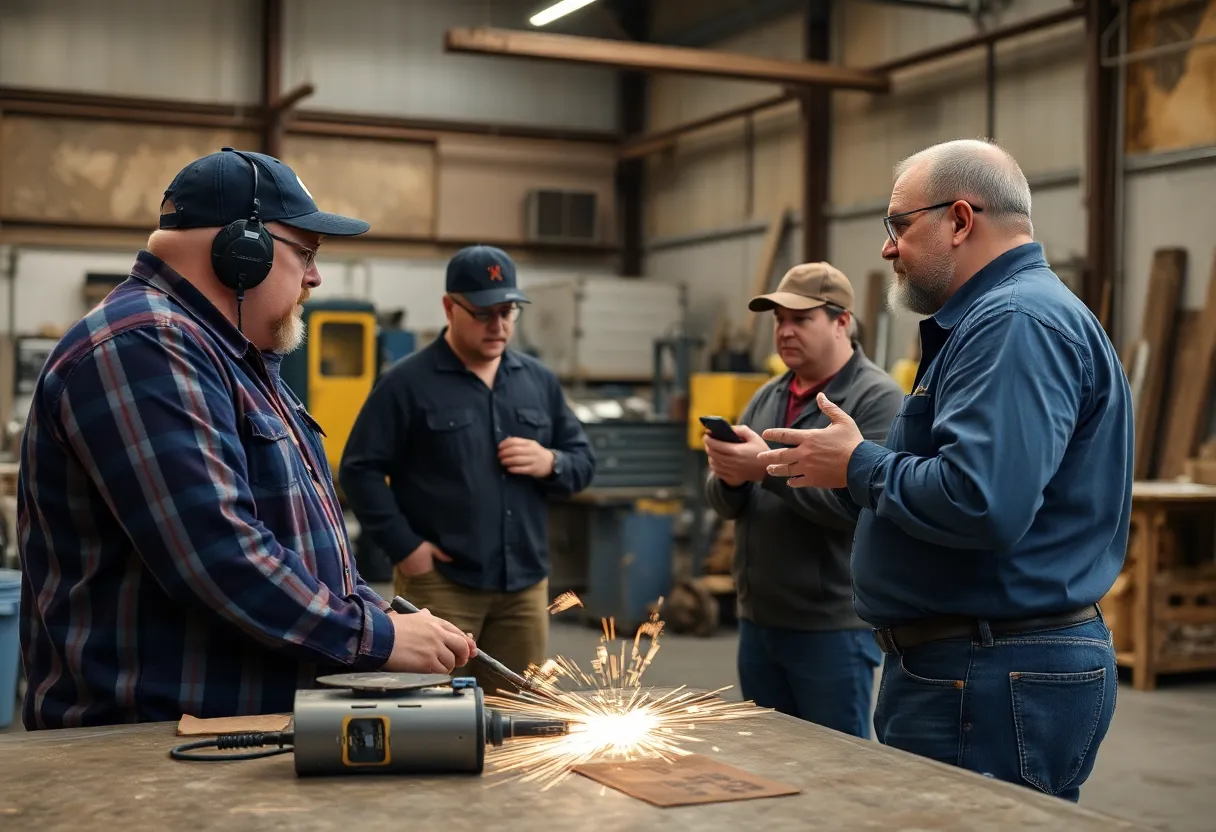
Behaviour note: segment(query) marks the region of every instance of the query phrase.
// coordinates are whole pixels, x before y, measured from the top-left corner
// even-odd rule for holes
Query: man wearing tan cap
[[[749,310],[774,314],[774,345],[789,371],[758,389],[734,429],[744,442],[732,443],[704,438],[711,470],[707,485],[708,500],[721,517],[736,521],[734,571],[739,608],[740,634],[737,663],[742,695],[760,705],[863,738],[870,736],[870,710],[874,673],[881,657],[867,626],[853,611],[850,560],[855,520],[830,489],[792,488],[787,479],[768,475],[758,455],[771,447],[760,435],[769,428],[814,428],[828,425],[815,400],[821,389],[836,403],[844,399],[866,438],[882,443],[902,400],[902,392],[892,378],[868,359],[850,335],[854,297],[848,277],[825,262],[795,266],[783,278],[775,292],[751,299]]]

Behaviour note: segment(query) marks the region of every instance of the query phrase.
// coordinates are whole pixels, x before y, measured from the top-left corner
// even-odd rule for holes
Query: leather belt
[[[911,624],[875,629],[872,635],[883,653],[891,654],[933,641],[961,638],[980,639],[980,620],[953,616],[942,616],[925,619]],[[1095,603],[1071,612],[1013,620],[987,620],[988,628],[992,635],[1008,635],[1080,624],[1098,618],[1099,610]]]

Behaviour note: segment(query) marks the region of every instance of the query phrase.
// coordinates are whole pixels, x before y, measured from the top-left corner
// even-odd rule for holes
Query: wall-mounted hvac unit
[[[527,192],[525,199],[525,228],[528,241],[537,242],[591,244],[599,241],[597,194],[593,192],[549,189],[533,189]]]

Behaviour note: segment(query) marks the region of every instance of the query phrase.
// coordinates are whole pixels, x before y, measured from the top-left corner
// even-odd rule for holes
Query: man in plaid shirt
[[[21,446],[18,524],[23,571],[20,631],[28,688],[22,711],[26,729],[36,729],[291,711],[296,688],[311,686],[319,674],[345,669],[449,673],[476,652],[471,637],[428,612],[398,616],[358,575],[316,423],[278,375],[281,357],[302,342],[301,304],[321,281],[314,260],[322,237],[363,234],[368,223],[321,212],[296,174],[274,157],[225,149],[188,164],[166,190],[159,225],[124,283],[69,331],[49,357],[37,385]]]

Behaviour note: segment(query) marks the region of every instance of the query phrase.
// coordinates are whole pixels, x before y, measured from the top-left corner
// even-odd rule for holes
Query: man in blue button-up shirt
[[[527,295],[517,286],[515,264],[504,251],[490,246],[474,246],[459,251],[448,265],[444,306],[448,325],[434,343],[399,362],[381,377],[356,420],[340,465],[340,483],[364,532],[395,563],[395,592],[472,633],[480,647],[518,673],[546,658],[548,627],[547,497],[576,493],[590,485],[595,463],[589,440],[566,401],[556,375],[536,360],[506,347]],[[470,667],[481,686],[492,692],[497,680]]]
[[[890,296],[896,306],[930,317],[920,323],[922,355],[913,393],[906,398],[884,445],[864,441],[849,417],[825,399],[833,424],[819,431],[770,430],[764,437],[798,447],[768,452],[771,474],[793,477],[790,486],[829,486],[860,514],[853,554],[855,605],[887,655],[875,718],[876,735],[883,743],[1076,801],[1112,719],[1116,692],[1116,668],[1111,636],[1096,605],[1121,571],[1128,535],[1132,479],[1133,423],[1129,385],[1113,347],[1096,318],[1051,271],[1032,235],[1030,187],[1014,159],[992,144],[967,140],[934,146],[906,160],[896,170],[883,255],[896,270]]]

